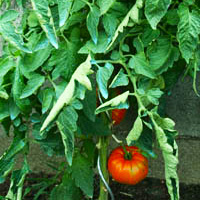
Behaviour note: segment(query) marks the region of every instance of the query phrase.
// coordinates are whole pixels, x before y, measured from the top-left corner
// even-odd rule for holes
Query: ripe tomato
[[[120,123],[124,118],[126,113],[126,109],[113,109],[112,112],[112,120],[114,125],[116,125],[120,124]]]
[[[129,151],[130,155],[130,159],[125,158],[125,153],[122,147],[120,146],[113,150],[110,155],[108,161],[108,170],[114,180],[120,183],[132,185],[135,185],[146,177],[148,173],[148,160],[140,153],[140,149],[138,147],[132,146],[127,146],[125,147],[128,153]]]

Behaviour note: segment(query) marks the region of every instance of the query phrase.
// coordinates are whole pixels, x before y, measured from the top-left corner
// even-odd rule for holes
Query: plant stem
[[[99,153],[100,159],[100,165],[102,173],[106,182],[109,184],[109,175],[107,169],[107,158],[108,150],[109,138],[106,136],[102,136],[104,137],[100,137],[99,141],[100,145]],[[102,180],[100,180],[100,192],[98,200],[108,200],[108,192]]]

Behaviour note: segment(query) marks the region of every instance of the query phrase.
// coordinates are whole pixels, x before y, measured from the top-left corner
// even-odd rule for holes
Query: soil
[[[111,180],[110,182],[110,186],[115,196],[115,200],[136,200],[134,199],[141,200],[170,200],[170,198],[165,184],[165,180],[156,179],[152,178],[146,178],[141,182],[134,186],[123,185],[118,183]],[[180,200],[199,200],[200,198],[200,185],[188,185],[181,183],[180,184]],[[40,177],[46,178],[51,177],[51,175],[37,174],[31,174],[25,182],[25,188],[36,183],[39,183],[37,182],[33,179],[42,178]],[[7,181],[0,185],[0,195],[5,196],[8,190],[9,186],[9,180],[5,180]],[[96,177],[95,180],[95,185],[94,200],[96,200],[98,196],[98,177]],[[25,199],[26,200],[32,200],[34,199],[35,191],[30,191],[32,192],[29,192]],[[48,199],[47,194],[49,194],[49,191],[46,191],[46,194],[41,195],[38,199],[41,200],[46,200]]]

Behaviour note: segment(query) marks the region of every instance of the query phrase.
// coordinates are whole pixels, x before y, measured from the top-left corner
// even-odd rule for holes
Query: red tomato
[[[132,185],[135,185],[146,177],[148,173],[148,162],[147,158],[143,156],[140,152],[140,148],[133,146],[128,147],[128,146],[125,147],[128,153],[129,151],[130,155],[130,159],[126,159],[125,157],[125,153],[122,147],[120,146],[113,150],[110,155],[108,161],[108,170],[114,180],[120,183]]]
[[[126,109],[113,109],[112,112],[112,120],[114,125],[116,125],[120,124],[120,123],[124,118],[126,113]]]

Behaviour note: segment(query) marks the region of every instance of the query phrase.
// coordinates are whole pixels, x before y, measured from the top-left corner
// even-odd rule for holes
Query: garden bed
[[[134,186],[123,185],[112,181],[111,179],[110,184],[110,185],[113,192],[115,196],[115,200],[131,200],[135,199],[140,200],[169,200],[170,198],[166,188],[165,181],[163,180],[152,178],[147,178],[138,184]],[[181,183],[180,184],[180,196],[181,196],[180,200],[199,200],[200,198],[200,185],[188,185]],[[50,177],[50,175],[38,174],[31,174],[25,182],[25,188],[26,188],[33,185],[34,184],[39,182],[37,181],[32,179],[42,178],[46,178]],[[7,192],[9,187],[9,181],[8,179],[5,183],[0,185],[0,195],[4,196]],[[99,192],[98,183],[98,178],[96,178],[95,185],[94,200],[96,200],[98,196],[98,190]],[[25,198],[25,200],[33,200],[35,193],[33,189]],[[49,199],[47,195],[43,194],[37,199],[41,200],[45,200]],[[49,191],[46,191],[46,194],[49,194]]]

